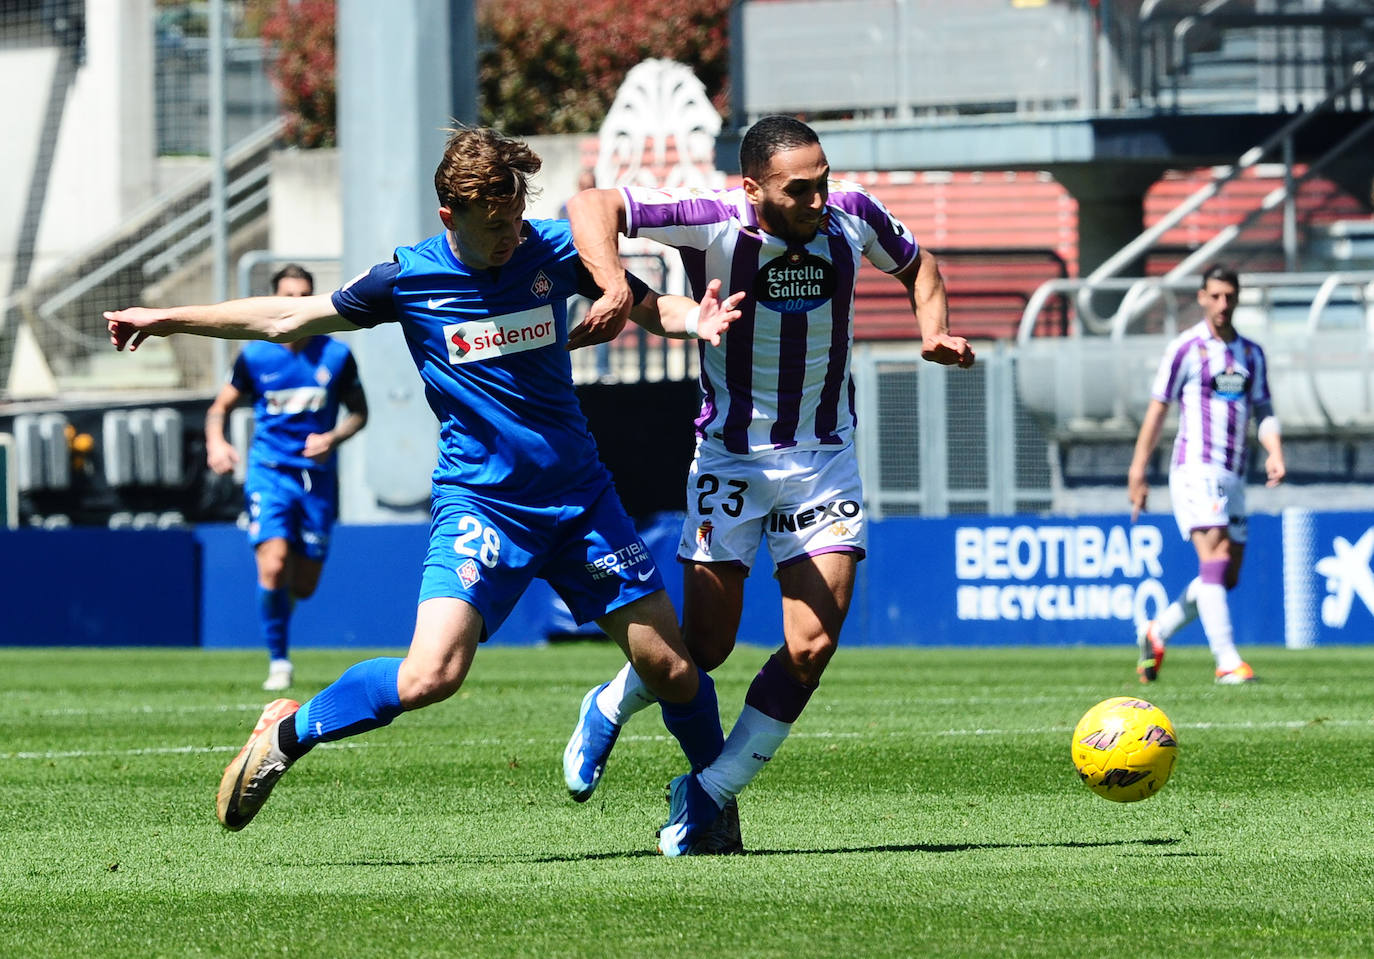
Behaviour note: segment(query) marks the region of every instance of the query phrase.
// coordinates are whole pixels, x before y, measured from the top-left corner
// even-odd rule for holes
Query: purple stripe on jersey
[[[1267,364],[1261,347],[1252,341],[1246,341],[1247,355],[1247,362],[1251,375],[1254,379],[1251,390],[1252,402],[1256,404],[1263,404],[1271,401],[1267,376]]]
[[[1175,355],[1171,365],[1164,396],[1159,398],[1166,402],[1178,399],[1178,382],[1180,369],[1189,350],[1202,341],[1195,339],[1181,344]]]
[[[1240,401],[1227,402],[1227,415],[1226,444],[1223,456],[1223,464],[1230,472],[1239,472],[1241,454],[1244,444],[1240,440],[1237,427],[1238,409]]]
[[[890,258],[901,268],[911,263],[919,250],[909,231],[891,216],[866,193],[857,191],[843,190],[832,194],[826,203],[862,219],[874,229],[879,243]]]
[[[697,341],[699,369],[699,384],[702,395],[701,404],[695,425],[697,435],[704,438],[708,427],[715,419],[719,412],[715,399],[715,390],[706,372],[705,350],[707,341]],[[742,306],[741,309],[751,309],[751,307]]]
[[[1212,461],[1213,453],[1211,446],[1211,409],[1213,392],[1210,377],[1207,343],[1203,340],[1197,340],[1200,367],[1199,377],[1200,436],[1201,450],[1200,462],[1206,463]]]
[[[705,273],[705,251],[687,247],[677,249],[692,293],[693,298],[700,300],[705,291],[707,280]],[[723,290],[722,295],[728,295],[731,290]]]
[[[839,438],[835,435],[838,422],[840,391],[849,347],[850,325],[850,310],[853,300],[855,275],[852,248],[843,236],[829,236],[830,259],[836,270],[836,282],[831,304],[831,340],[825,377],[815,414],[815,434],[823,443],[839,443]]]
[[[723,429],[724,446],[728,452],[740,454],[749,452],[750,445],[748,433],[753,411],[752,382],[754,358],[754,326],[756,305],[753,297],[747,297],[740,307],[742,316],[732,323],[726,335],[726,386],[730,399]],[[733,255],[728,290],[753,290],[762,240],[759,235],[746,231],[739,231]]]
[[[799,423],[806,369],[808,338],[808,313],[789,312],[781,315],[779,327],[780,333],[776,418],[770,430],[770,442],[778,449],[795,446],[797,429]]]

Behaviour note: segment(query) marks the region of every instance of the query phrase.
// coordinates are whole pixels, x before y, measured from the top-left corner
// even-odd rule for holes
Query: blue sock
[[[387,725],[402,712],[398,688],[398,674],[402,658],[377,658],[358,663],[348,669],[333,683],[303,705],[294,717],[297,741],[305,750],[319,742],[334,741]]]
[[[678,742],[694,771],[699,771],[712,763],[719,755],[723,747],[724,738],[720,722],[717,699],[713,679],[705,672],[699,669],[699,689],[695,697],[687,703],[677,704],[665,700],[660,703],[665,726]]]
[[[288,625],[294,602],[288,589],[284,587],[270,590],[258,585],[258,604],[262,633],[272,659],[288,659]]]

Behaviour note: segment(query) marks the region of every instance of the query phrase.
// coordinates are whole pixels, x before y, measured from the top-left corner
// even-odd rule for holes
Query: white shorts
[[[687,513],[677,556],[683,560],[702,563],[731,562],[751,568],[761,540],[766,537],[774,564],[780,567],[805,556],[842,550],[864,556],[866,543],[862,490],[857,461],[852,447],[833,452],[817,450],[775,452],[753,457],[742,457],[699,445],[687,481]]]
[[[1243,477],[1219,467],[1198,465],[1179,465],[1170,469],[1169,486],[1173,512],[1183,539],[1191,539],[1192,530],[1225,527],[1234,543],[1245,543],[1247,538],[1247,520],[1245,506],[1245,483]]]

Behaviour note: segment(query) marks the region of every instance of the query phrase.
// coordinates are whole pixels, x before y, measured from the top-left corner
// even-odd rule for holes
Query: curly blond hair
[[[525,200],[532,192],[528,179],[542,167],[542,160],[522,141],[508,137],[491,128],[453,128],[433,179],[440,204],[459,211],[474,203],[480,203],[494,208]]]

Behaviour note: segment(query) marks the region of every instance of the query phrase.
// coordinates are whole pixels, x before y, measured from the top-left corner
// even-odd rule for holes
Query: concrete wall
[[[133,210],[152,196],[156,180],[153,87],[153,0],[102,0],[86,3],[86,58],[73,75],[63,72],[57,47],[41,46],[0,49],[0,88],[8,91],[3,104],[7,146],[0,154],[0,294],[10,292],[15,258],[22,244],[34,250],[33,276],[118,225]]]

